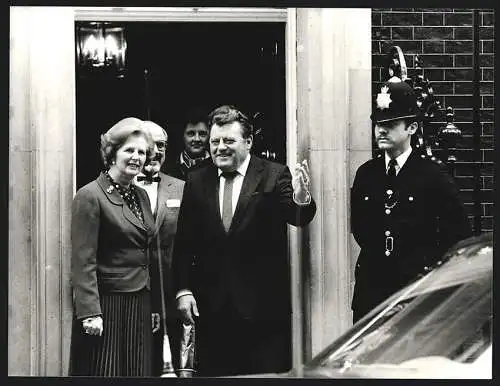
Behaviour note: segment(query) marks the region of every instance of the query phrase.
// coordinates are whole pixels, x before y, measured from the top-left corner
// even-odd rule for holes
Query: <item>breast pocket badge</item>
[[[167,199],[166,202],[167,207],[175,208],[176,207],[180,207],[180,199]]]

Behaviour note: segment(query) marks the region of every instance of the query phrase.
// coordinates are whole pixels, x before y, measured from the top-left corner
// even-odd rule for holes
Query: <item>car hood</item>
[[[441,356],[431,356],[412,359],[404,362],[398,365],[388,364],[354,365],[346,369],[322,367],[309,368],[305,367],[300,370],[292,370],[286,373],[279,374],[275,373],[255,374],[238,376],[235,378],[329,378],[338,379],[367,378],[390,379],[491,379],[492,375],[491,361],[491,357],[485,354],[486,360],[477,361],[474,363],[459,363]]]
[[[477,361],[473,363],[460,363],[441,356],[431,356],[412,359],[404,362],[398,365],[390,364],[354,365],[344,371],[340,369],[322,367],[306,369],[303,370],[301,375],[296,371],[292,371],[285,376],[291,376],[309,378],[364,378],[409,379],[492,379],[491,357],[488,362],[488,356],[484,355],[487,359],[483,361]]]

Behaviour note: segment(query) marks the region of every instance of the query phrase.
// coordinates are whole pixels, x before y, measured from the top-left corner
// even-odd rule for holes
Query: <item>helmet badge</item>
[[[384,85],[381,89],[381,91],[378,95],[376,100],[377,106],[380,110],[385,110],[383,109],[389,108],[389,104],[393,101],[392,100],[390,96],[390,93],[388,93],[389,87],[388,87]]]

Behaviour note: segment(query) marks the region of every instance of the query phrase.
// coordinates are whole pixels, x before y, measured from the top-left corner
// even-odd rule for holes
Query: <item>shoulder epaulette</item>
[[[442,166],[444,165],[443,161],[442,161],[438,158],[434,156],[430,156],[426,154],[422,154],[420,158],[428,160],[438,165]]]

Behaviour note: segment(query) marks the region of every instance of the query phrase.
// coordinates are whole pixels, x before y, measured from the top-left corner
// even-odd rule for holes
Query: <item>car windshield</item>
[[[348,332],[317,356],[307,367],[348,368],[356,365],[389,364],[397,365],[416,358],[438,356],[462,363],[474,362],[491,345],[492,297],[492,247],[484,246],[475,250],[471,259],[470,248],[459,250],[453,258],[445,264],[407,287],[384,302],[359,322]]]

